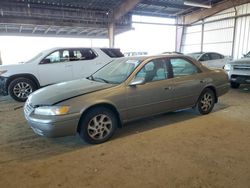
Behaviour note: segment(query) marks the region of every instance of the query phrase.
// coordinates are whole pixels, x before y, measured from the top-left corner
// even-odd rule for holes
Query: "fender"
[[[10,82],[17,78],[21,78],[21,77],[30,79],[35,82],[35,83],[38,89],[39,88],[41,87],[39,82],[37,78],[32,74],[27,73],[24,73],[20,74],[16,74],[9,77],[8,77],[6,85],[6,91],[8,87],[10,83]]]

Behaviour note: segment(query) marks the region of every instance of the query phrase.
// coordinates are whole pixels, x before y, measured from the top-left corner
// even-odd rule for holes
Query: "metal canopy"
[[[132,29],[132,14],[147,16],[174,17],[192,12],[200,8],[184,5],[184,0],[142,0],[134,5],[135,1],[127,0],[0,0],[0,35],[5,35],[40,36],[56,36],[65,37],[98,38],[108,38],[108,28],[110,24],[115,22],[115,34],[120,33]],[[222,0],[212,0],[208,1],[196,0],[192,0],[199,3],[215,4]],[[121,12],[117,12],[118,9]]]

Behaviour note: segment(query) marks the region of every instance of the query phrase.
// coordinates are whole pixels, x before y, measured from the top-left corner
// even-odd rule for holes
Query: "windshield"
[[[104,82],[114,84],[119,84],[125,81],[135,69],[141,62],[140,60],[136,59],[131,59],[123,58],[121,59],[116,59],[111,62],[99,70],[91,76],[88,78],[96,81]]]
[[[198,60],[198,58],[203,54],[201,53],[189,53],[191,54],[186,54],[189,56],[197,60]]]
[[[24,63],[29,63],[42,56],[43,54],[44,53],[40,53],[38,54],[34,57],[26,62]]]

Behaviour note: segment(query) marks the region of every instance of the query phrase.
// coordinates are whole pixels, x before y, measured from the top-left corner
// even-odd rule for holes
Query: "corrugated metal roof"
[[[0,35],[31,35],[54,36],[85,37],[95,37],[102,38],[108,36],[108,24],[113,21],[113,16],[114,10],[122,4],[126,0],[0,0]],[[185,14],[198,9],[197,8],[184,5],[184,0],[143,0],[135,6],[134,9],[120,19],[116,24],[116,33],[127,31],[132,28],[132,22],[131,15],[133,14],[149,16],[174,17],[180,14]],[[221,0],[212,0],[208,1],[196,0],[196,2],[215,3],[219,2]]]

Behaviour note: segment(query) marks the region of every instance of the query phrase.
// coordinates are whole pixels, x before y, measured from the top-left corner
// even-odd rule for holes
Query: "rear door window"
[[[180,58],[174,58],[170,59],[170,64],[172,68],[172,74],[174,75],[172,75],[175,79],[175,77],[179,77],[191,75],[195,74],[199,72],[199,70],[195,65],[188,61],[184,59]]]
[[[70,51],[70,60],[73,61],[91,60],[97,57],[97,56],[93,50],[88,48],[84,49],[74,49]]]

